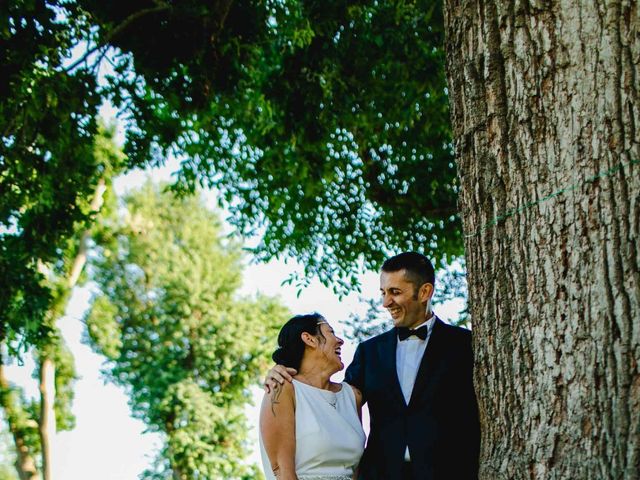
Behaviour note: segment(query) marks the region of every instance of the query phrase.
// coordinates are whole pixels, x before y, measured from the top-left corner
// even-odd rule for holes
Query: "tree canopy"
[[[114,76],[106,92],[129,113],[126,153],[136,162],[163,158],[169,151],[183,161],[175,189],[192,192],[198,184],[216,188],[222,193],[221,202],[232,212],[231,222],[245,235],[259,234],[261,241],[255,252],[265,259],[283,254],[297,258],[305,266],[307,275],[316,274],[324,283],[343,282],[346,289],[354,284],[354,273],[363,265],[376,268],[393,249],[419,249],[441,258],[461,255],[460,227],[456,212],[456,183],[451,144],[444,73],[442,15],[440,2],[323,2],[309,1],[271,2],[221,2],[208,5],[194,0],[163,4],[134,19],[144,3],[129,2],[123,11],[101,2],[82,2],[99,27],[97,44],[119,48],[113,60],[125,75]]]
[[[60,69],[64,54],[73,46],[75,22],[57,22],[55,11],[44,2],[17,1],[3,3],[0,10],[0,130],[2,137],[0,145],[0,263],[2,294],[0,298],[0,309],[2,317],[2,338],[28,337],[33,340],[42,334],[41,321],[51,299],[39,265],[60,259],[58,248],[72,233],[76,224],[87,216],[85,200],[93,190],[98,176],[97,167],[92,152],[96,120],[95,115],[100,99],[95,87],[95,79],[88,71],[79,71],[71,76]]]
[[[91,217],[86,201],[103,171],[92,155],[98,107],[107,100],[117,106],[126,134],[127,167],[160,164],[171,154],[182,161],[174,190],[193,193],[198,185],[216,187],[239,232],[259,238],[255,253],[264,259],[282,255],[296,257],[307,271],[343,291],[353,286],[356,272],[363,267],[376,267],[391,250],[416,249],[441,259],[463,254],[455,200],[457,188],[453,163],[443,63],[443,22],[440,2],[359,1],[223,1],[211,3],[197,0],[97,2],[93,0],[17,0],[0,6],[0,167],[0,262],[3,273],[2,337],[37,339],[51,298],[39,266],[55,263],[62,255],[59,247],[78,225]]]

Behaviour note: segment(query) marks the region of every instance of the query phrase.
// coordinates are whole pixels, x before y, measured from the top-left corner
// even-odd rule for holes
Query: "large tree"
[[[456,152],[461,188],[459,203],[464,227],[470,308],[474,326],[475,378],[482,423],[481,478],[486,479],[638,478],[640,467],[640,153],[638,129],[640,122],[640,19],[636,1],[487,2],[448,0],[446,4],[447,58]]]
[[[254,253],[264,260],[281,255],[296,257],[306,270],[296,281],[305,282],[313,274],[343,293],[358,286],[355,274],[363,268],[377,268],[389,251],[417,248],[445,262],[463,253],[455,200],[457,188],[452,151],[444,73],[442,10],[440,2],[418,1],[283,1],[204,2],[200,0],[96,2],[92,0],[20,0],[0,5],[0,267],[3,272],[0,299],[0,338],[15,351],[48,339],[52,333],[47,313],[56,300],[45,271],[64,261],[64,244],[91,222],[90,199],[103,173],[91,154],[98,106],[107,99],[117,105],[126,131],[127,167],[162,164],[170,152],[183,161],[174,189],[180,192],[193,192],[198,184],[217,188],[237,230],[260,239]]]
[[[160,472],[145,474],[145,478],[204,479],[229,479],[252,478],[245,461],[248,450],[244,409],[251,396],[249,390],[266,366],[277,330],[286,320],[288,311],[275,299],[266,297],[244,298],[236,292],[242,281],[241,245],[232,240],[224,240],[218,216],[206,208],[199,197],[177,199],[170,193],[161,193],[159,187],[149,184],[126,197],[125,209],[100,223],[97,252],[91,277],[99,286],[99,293],[87,318],[89,338],[94,348],[108,358],[107,374],[111,380],[127,389],[134,416],[144,421],[152,431],[162,432],[165,440]]]

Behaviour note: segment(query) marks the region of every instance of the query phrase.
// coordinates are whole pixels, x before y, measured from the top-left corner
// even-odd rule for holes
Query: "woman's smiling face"
[[[336,371],[343,370],[344,365],[341,359],[341,346],[345,343],[342,339],[336,336],[332,327],[325,321],[319,324],[319,329],[322,337],[324,337],[324,341],[320,340],[319,350],[330,363],[335,364]]]

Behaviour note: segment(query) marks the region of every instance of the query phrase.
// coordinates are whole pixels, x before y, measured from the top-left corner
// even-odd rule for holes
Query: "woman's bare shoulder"
[[[295,390],[291,382],[285,381],[283,384],[279,383],[270,389],[269,393],[265,393],[262,402],[261,415],[265,415],[270,412],[266,417],[280,417],[280,415],[292,415],[296,407],[295,394]]]
[[[270,403],[272,410],[284,404],[293,405],[295,408],[295,389],[292,383],[293,382],[285,381],[282,384],[278,383],[273,387],[271,388],[269,393],[265,393],[264,399]]]

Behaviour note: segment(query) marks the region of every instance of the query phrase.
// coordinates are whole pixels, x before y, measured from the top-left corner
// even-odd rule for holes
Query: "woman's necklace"
[[[333,409],[337,409],[337,394],[331,390],[326,390],[322,392],[322,397]]]
[[[320,391],[320,394],[324,401],[329,404],[332,408],[337,410],[337,397],[336,393],[331,390],[327,389],[323,389],[315,386],[310,383],[304,381],[302,382]],[[298,380],[300,378],[306,380],[304,376],[300,375],[297,375]]]

